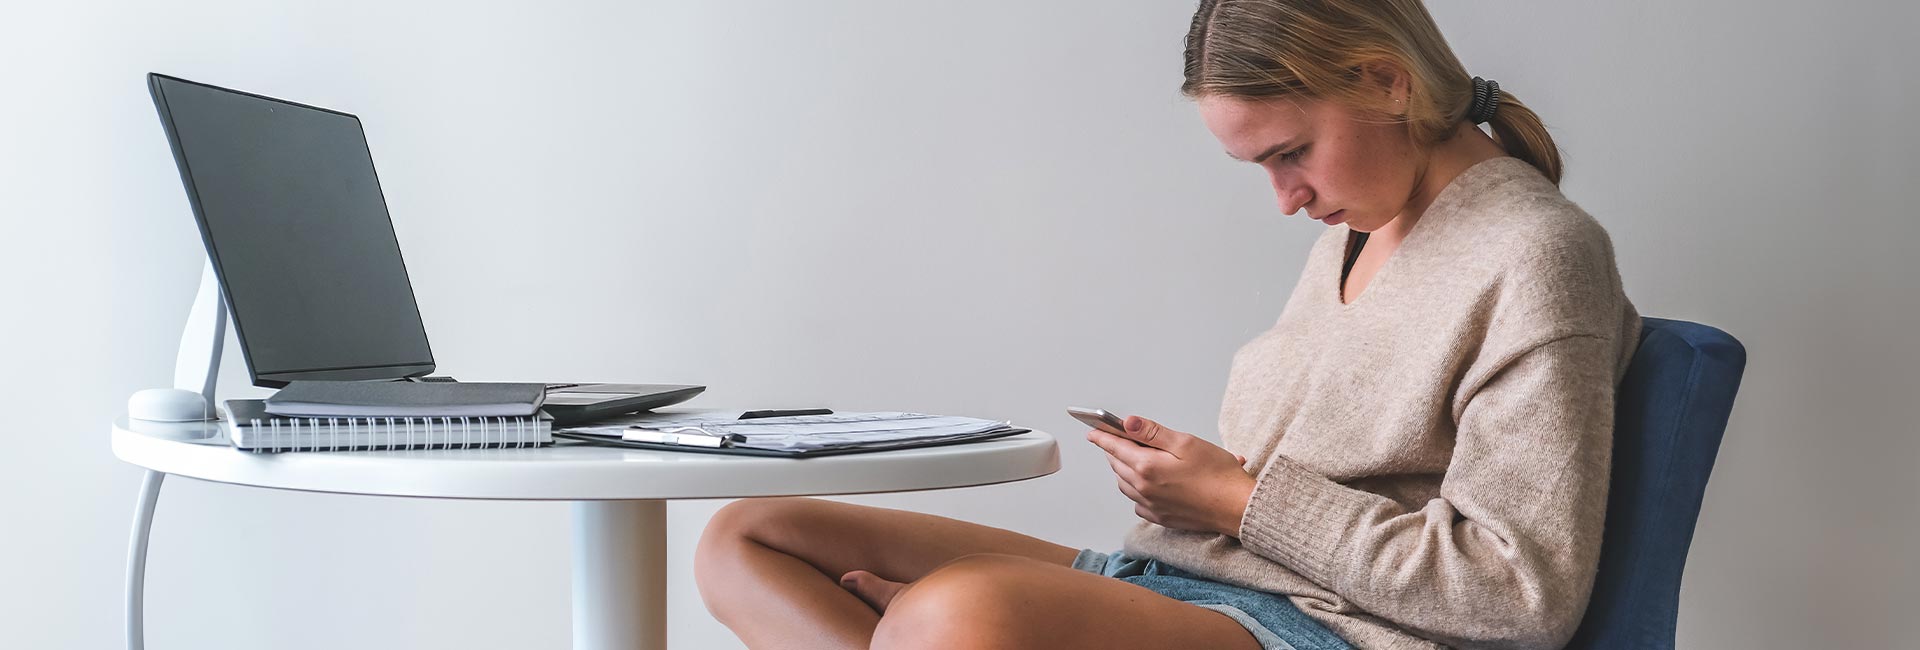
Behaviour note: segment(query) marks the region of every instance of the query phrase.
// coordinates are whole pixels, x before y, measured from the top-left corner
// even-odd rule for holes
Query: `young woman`
[[[1418,0],[1202,0],[1186,40],[1184,90],[1229,155],[1264,167],[1284,213],[1301,212],[1327,226],[1276,325],[1237,352],[1218,421],[1223,447],[1138,417],[1127,418],[1125,437],[1091,431],[1142,521],[1114,554],[1070,548],[1000,529],[921,514],[802,499],[739,501],[712,519],[696,553],[696,576],[708,609],[752,648],[1429,648],[1433,647],[1558,648],[1580,622],[1596,570],[1610,466],[1613,395],[1638,340],[1639,317],[1621,289],[1608,234],[1557,189],[1561,159],[1538,118],[1495,84],[1466,74]]]

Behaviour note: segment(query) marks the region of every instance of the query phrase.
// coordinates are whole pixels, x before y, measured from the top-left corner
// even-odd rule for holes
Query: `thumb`
[[[1124,423],[1127,436],[1137,442],[1142,444],[1162,449],[1168,442],[1167,430],[1157,422],[1140,416],[1129,416]]]

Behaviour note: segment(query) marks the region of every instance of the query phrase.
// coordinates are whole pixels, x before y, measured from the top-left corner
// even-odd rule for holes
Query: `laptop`
[[[226,300],[254,386],[281,387],[293,380],[452,381],[431,375],[435,362],[359,118],[355,115],[157,74],[148,74],[148,84],[208,254]],[[544,409],[562,425],[681,403],[705,390],[704,385],[549,382]],[[537,295],[507,301],[504,309],[538,309]]]

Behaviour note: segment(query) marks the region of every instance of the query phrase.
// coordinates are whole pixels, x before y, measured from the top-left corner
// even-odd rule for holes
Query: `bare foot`
[[[908,584],[886,580],[870,572],[862,570],[847,572],[840,580],[840,585],[864,601],[877,612],[884,614],[891,601]]]

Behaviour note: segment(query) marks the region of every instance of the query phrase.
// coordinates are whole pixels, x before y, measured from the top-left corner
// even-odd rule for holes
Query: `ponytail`
[[[1510,155],[1534,166],[1548,179],[1556,185],[1560,183],[1563,171],[1563,164],[1559,150],[1538,115],[1519,101],[1511,94],[1502,89],[1500,101],[1492,118],[1488,123],[1491,128],[1493,137]]]

